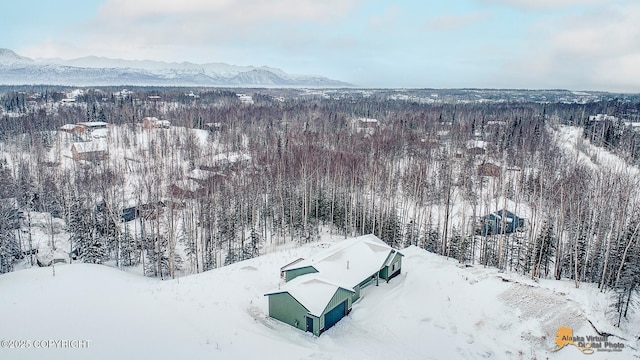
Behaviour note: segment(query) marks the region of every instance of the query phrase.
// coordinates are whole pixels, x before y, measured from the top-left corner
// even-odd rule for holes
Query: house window
[[[392,272],[394,272],[395,271],[397,262],[395,263],[393,263],[392,266]]]

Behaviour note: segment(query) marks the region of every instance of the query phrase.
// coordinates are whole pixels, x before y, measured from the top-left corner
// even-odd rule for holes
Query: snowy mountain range
[[[33,59],[21,56],[8,49],[0,49],[0,85],[16,85],[35,84],[89,86],[106,85],[128,85],[143,86],[147,85],[166,86],[299,86],[326,87],[336,87],[351,86],[351,84],[317,75],[293,75],[276,68],[248,66],[239,66],[222,63],[197,64],[188,62],[172,63],[148,60],[126,60],[92,56],[68,60],[56,58],[50,59]]]

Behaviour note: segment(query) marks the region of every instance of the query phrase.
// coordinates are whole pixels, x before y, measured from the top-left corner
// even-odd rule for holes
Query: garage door
[[[326,330],[333,326],[336,323],[345,315],[346,311],[346,299],[345,302],[343,302],[327,313],[325,315],[325,324],[324,329]]]

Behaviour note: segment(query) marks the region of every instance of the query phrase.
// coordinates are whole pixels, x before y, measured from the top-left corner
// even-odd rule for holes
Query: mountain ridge
[[[19,55],[12,50],[0,48],[0,85],[20,85],[33,84],[85,86],[102,85],[207,86],[229,86],[233,87],[252,86],[348,87],[353,85],[345,82],[316,75],[302,75],[290,74],[280,69],[267,66],[241,66],[218,62],[199,64],[188,62],[167,62],[151,60],[130,60],[93,56],[89,56],[67,60],[58,58],[33,59]]]

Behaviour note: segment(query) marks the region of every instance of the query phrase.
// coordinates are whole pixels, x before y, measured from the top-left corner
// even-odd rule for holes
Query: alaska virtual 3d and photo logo
[[[590,355],[597,351],[600,352],[620,352],[625,348],[624,344],[619,342],[615,343],[608,340],[609,336],[581,336],[573,335],[573,329],[568,327],[563,326],[557,330],[555,339],[556,347],[553,352],[559,351],[568,345],[574,346],[584,354]]]

